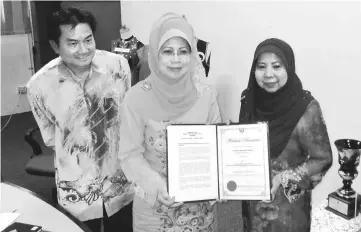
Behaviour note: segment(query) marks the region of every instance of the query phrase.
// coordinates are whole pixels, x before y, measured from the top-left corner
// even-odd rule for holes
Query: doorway
[[[52,49],[47,38],[46,22],[52,13],[57,11],[64,7],[74,6],[91,12],[95,17],[97,21],[97,28],[94,34],[97,49],[111,51],[111,41],[119,38],[119,30],[121,26],[121,20],[120,1],[83,1],[31,1],[32,20],[34,43],[34,49],[33,47],[35,72],[57,56]]]
[[[42,67],[57,56],[51,47],[47,38],[47,33],[46,24],[47,20],[51,15],[53,13],[61,9],[61,1],[31,1],[32,22],[34,43],[33,52],[35,73]]]

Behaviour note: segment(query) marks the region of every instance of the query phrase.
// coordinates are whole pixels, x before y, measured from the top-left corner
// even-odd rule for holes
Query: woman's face
[[[158,54],[158,67],[161,73],[170,79],[176,80],[182,77],[186,74],[189,69],[191,57],[191,50],[189,45],[186,40],[180,37],[172,37],[165,42],[161,47]]]
[[[259,86],[268,92],[273,93],[278,91],[282,87],[286,84],[288,77],[285,65],[282,61],[277,55],[273,53],[268,52],[260,54],[258,60],[256,64],[255,75],[256,80]]]

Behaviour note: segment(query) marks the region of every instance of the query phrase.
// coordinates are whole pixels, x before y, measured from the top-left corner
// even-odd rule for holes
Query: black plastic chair
[[[43,176],[51,177],[55,177],[54,156],[54,152],[50,153],[43,153],[43,152],[39,143],[35,140],[33,135],[34,133],[35,132],[39,130],[39,127],[35,127],[27,130],[27,131],[24,138],[27,143],[31,146],[32,150],[32,154],[28,162],[27,163],[25,168],[26,172],[32,175]]]
[[[35,127],[27,130],[24,137],[25,141],[31,146],[32,150],[32,154],[25,167],[25,171],[29,174],[37,176],[51,177],[55,177],[54,154],[53,150],[52,152],[44,153],[41,148],[40,144],[36,141],[34,137],[34,133],[39,130],[39,127]],[[57,193],[56,188],[52,188],[52,198],[56,206],[57,203]]]

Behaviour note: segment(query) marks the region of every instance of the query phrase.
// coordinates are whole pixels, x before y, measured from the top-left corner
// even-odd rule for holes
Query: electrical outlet
[[[17,94],[22,95],[22,94],[26,94],[27,92],[27,87],[25,86],[18,86],[17,89]]]

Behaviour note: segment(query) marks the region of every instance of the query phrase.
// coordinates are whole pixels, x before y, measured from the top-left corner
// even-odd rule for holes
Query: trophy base
[[[337,215],[349,220],[355,217],[360,213],[361,203],[361,196],[360,194],[356,194],[355,198],[345,198],[338,195],[337,192],[333,192],[328,195],[328,205],[326,209],[336,214]],[[356,204],[356,200],[357,198],[357,202]]]

